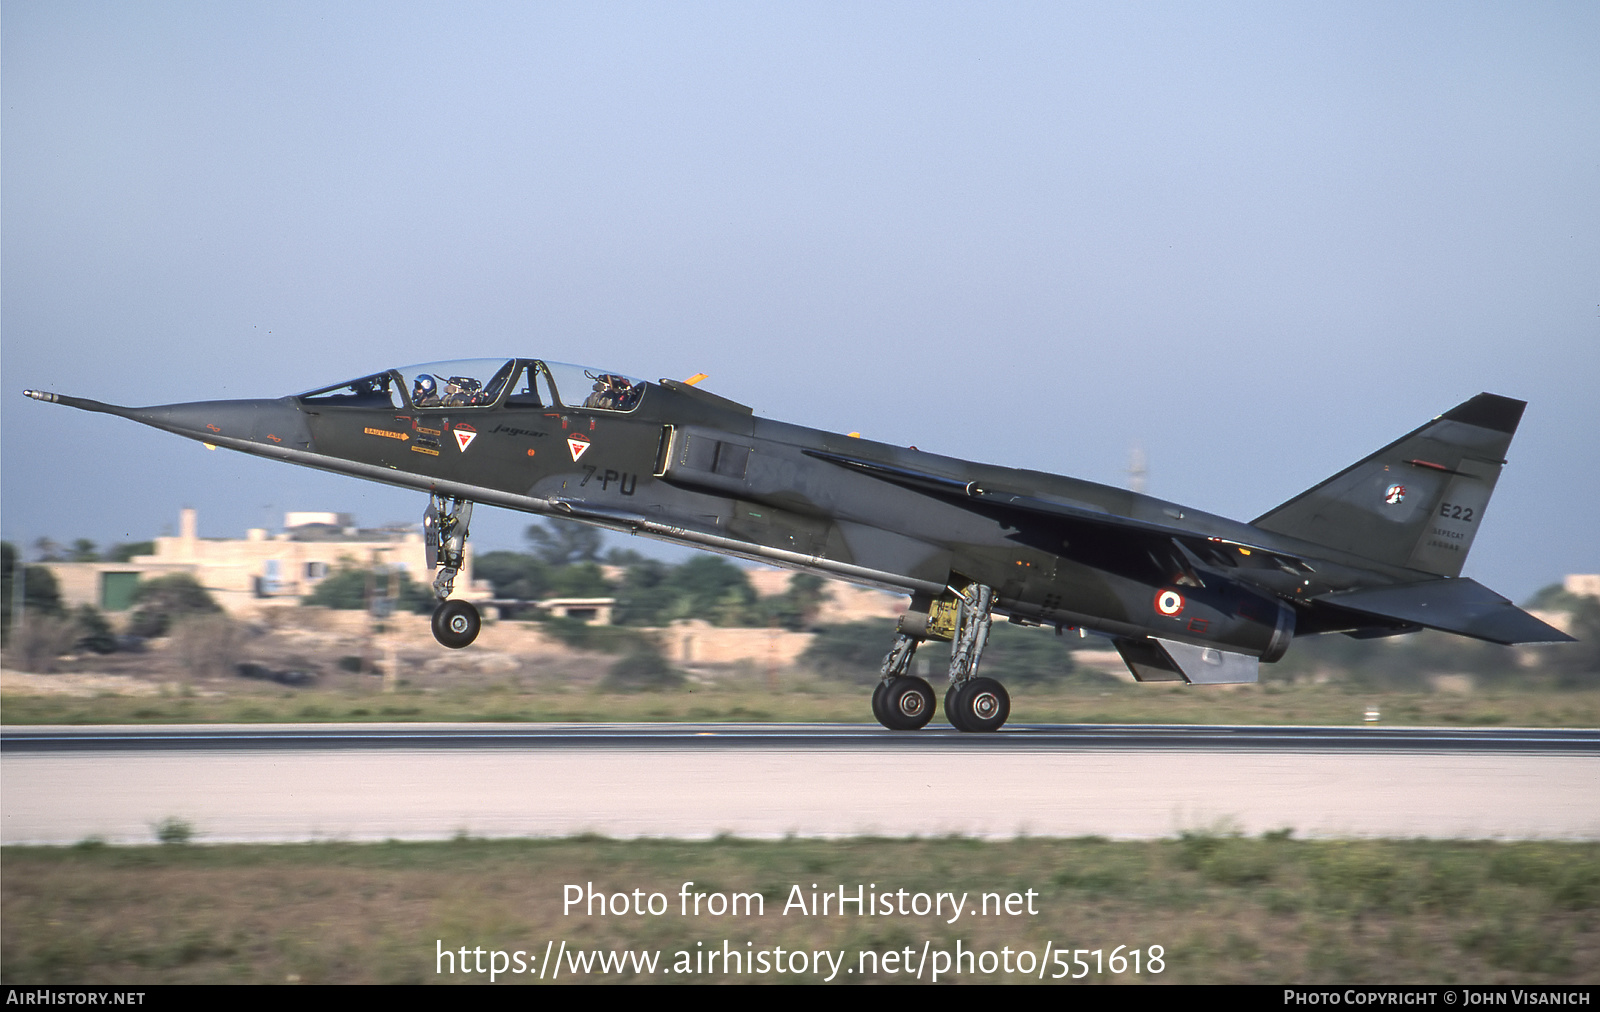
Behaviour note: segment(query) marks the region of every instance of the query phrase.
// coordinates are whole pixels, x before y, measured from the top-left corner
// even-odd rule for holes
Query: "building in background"
[[[263,528],[250,529],[244,539],[199,538],[197,511],[185,508],[181,513],[178,535],[155,538],[155,552],[123,562],[48,563],[57,581],[63,604],[73,607],[88,603],[111,613],[130,609],[139,582],[180,572],[193,576],[228,613],[244,617],[268,608],[297,605],[342,564],[360,567],[398,566],[416,582],[431,582],[420,524],[366,529],[356,527],[348,513],[287,512],[283,530],[274,534]],[[472,551],[469,546],[462,574],[456,579],[454,597],[480,601],[493,596],[488,588],[472,581]]]

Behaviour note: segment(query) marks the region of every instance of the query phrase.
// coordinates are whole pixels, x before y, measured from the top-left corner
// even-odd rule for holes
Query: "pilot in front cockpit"
[[[418,407],[426,407],[439,406],[441,402],[438,394],[436,381],[430,374],[421,374],[415,381],[411,398],[414,405]]]

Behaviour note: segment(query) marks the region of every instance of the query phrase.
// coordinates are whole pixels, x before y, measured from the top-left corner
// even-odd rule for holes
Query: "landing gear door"
[[[425,549],[425,565],[429,572],[436,570],[438,565],[439,545],[439,519],[438,510],[431,500],[423,519]]]

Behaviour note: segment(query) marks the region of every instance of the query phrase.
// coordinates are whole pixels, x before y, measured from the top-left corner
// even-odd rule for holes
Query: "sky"
[[[119,420],[23,399],[30,387],[131,404],[278,396],[409,363],[515,354],[588,364],[646,378],[710,374],[702,386],[779,419],[952,455],[1124,485],[1135,445],[1147,456],[1149,493],[1247,521],[1482,390],[1530,403],[1465,573],[1519,601],[1567,573],[1600,570],[1600,7],[1591,3],[202,3],[3,2],[0,23],[0,529],[8,541],[137,541],[173,530],[181,507],[197,508],[201,536],[237,537],[292,510],[351,511],[363,525],[421,518],[423,496],[217,450]],[[473,518],[476,548],[518,548],[529,517],[485,508]]]

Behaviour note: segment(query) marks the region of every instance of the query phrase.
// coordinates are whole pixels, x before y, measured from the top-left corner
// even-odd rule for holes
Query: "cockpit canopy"
[[[643,381],[610,371],[533,359],[478,359],[423,364],[399,368],[297,395],[307,405],[392,408],[397,409],[481,409],[501,405],[529,408],[562,407],[627,412],[637,407],[647,386]]]

